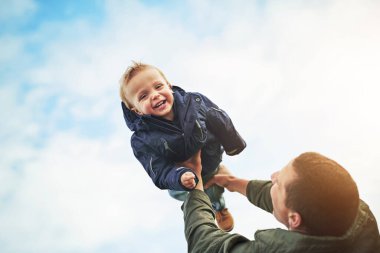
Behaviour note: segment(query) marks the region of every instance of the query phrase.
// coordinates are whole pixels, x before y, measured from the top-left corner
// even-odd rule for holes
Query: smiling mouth
[[[153,107],[155,109],[160,107],[162,105],[166,103],[166,100],[163,100],[159,102]]]

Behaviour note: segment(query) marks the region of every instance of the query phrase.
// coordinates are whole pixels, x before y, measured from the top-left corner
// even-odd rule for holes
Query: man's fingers
[[[215,178],[213,177],[208,181],[207,182],[204,186],[205,190],[206,189],[213,185],[214,183],[215,185]]]

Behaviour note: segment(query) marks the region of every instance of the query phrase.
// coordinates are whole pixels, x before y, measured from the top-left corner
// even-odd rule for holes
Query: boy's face
[[[169,120],[173,120],[174,116],[172,108],[174,101],[173,93],[171,87],[155,68],[148,68],[141,71],[136,75],[127,83],[125,92],[129,102],[132,106],[131,110],[141,115],[148,114],[161,117]]]

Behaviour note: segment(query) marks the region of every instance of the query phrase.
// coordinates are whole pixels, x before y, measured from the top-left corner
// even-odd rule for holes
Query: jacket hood
[[[148,128],[148,124],[144,124],[144,119],[150,119],[155,122],[155,118],[150,115],[140,115],[132,111],[129,108],[128,109],[122,101],[121,104],[125,121],[128,127],[131,131],[136,131],[146,129]],[[172,89],[174,93],[173,95],[174,97],[174,103],[182,98],[185,93],[185,91],[181,88],[177,86],[172,86]]]
[[[123,111],[123,115],[126,123],[128,127],[131,131],[136,131],[138,127],[139,123],[141,120],[141,116],[132,111],[125,106],[124,102],[121,102],[122,109]]]

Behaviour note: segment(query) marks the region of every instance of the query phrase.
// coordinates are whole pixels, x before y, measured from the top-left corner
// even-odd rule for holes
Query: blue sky
[[[54,252],[96,253],[111,252],[186,252],[181,204],[156,188],[134,157],[129,144],[130,133],[123,120],[118,93],[118,79],[132,60],[142,61],[159,66],[171,82],[189,91],[201,91],[229,113],[248,145],[243,153],[235,157],[224,156],[224,163],[239,177],[266,179],[303,151],[317,151],[336,160],[349,170],[358,184],[361,197],[369,204],[376,218],[380,219],[379,189],[380,173],[376,166],[380,163],[380,119],[376,116],[380,107],[379,93],[380,46],[380,4],[375,1],[289,1],[194,1],[54,1],[10,0],[0,2],[0,116],[2,120],[0,126],[0,251],[5,253]],[[253,207],[241,196],[228,192],[225,199],[236,220],[235,232],[252,239],[255,229],[282,227],[271,215]]]

